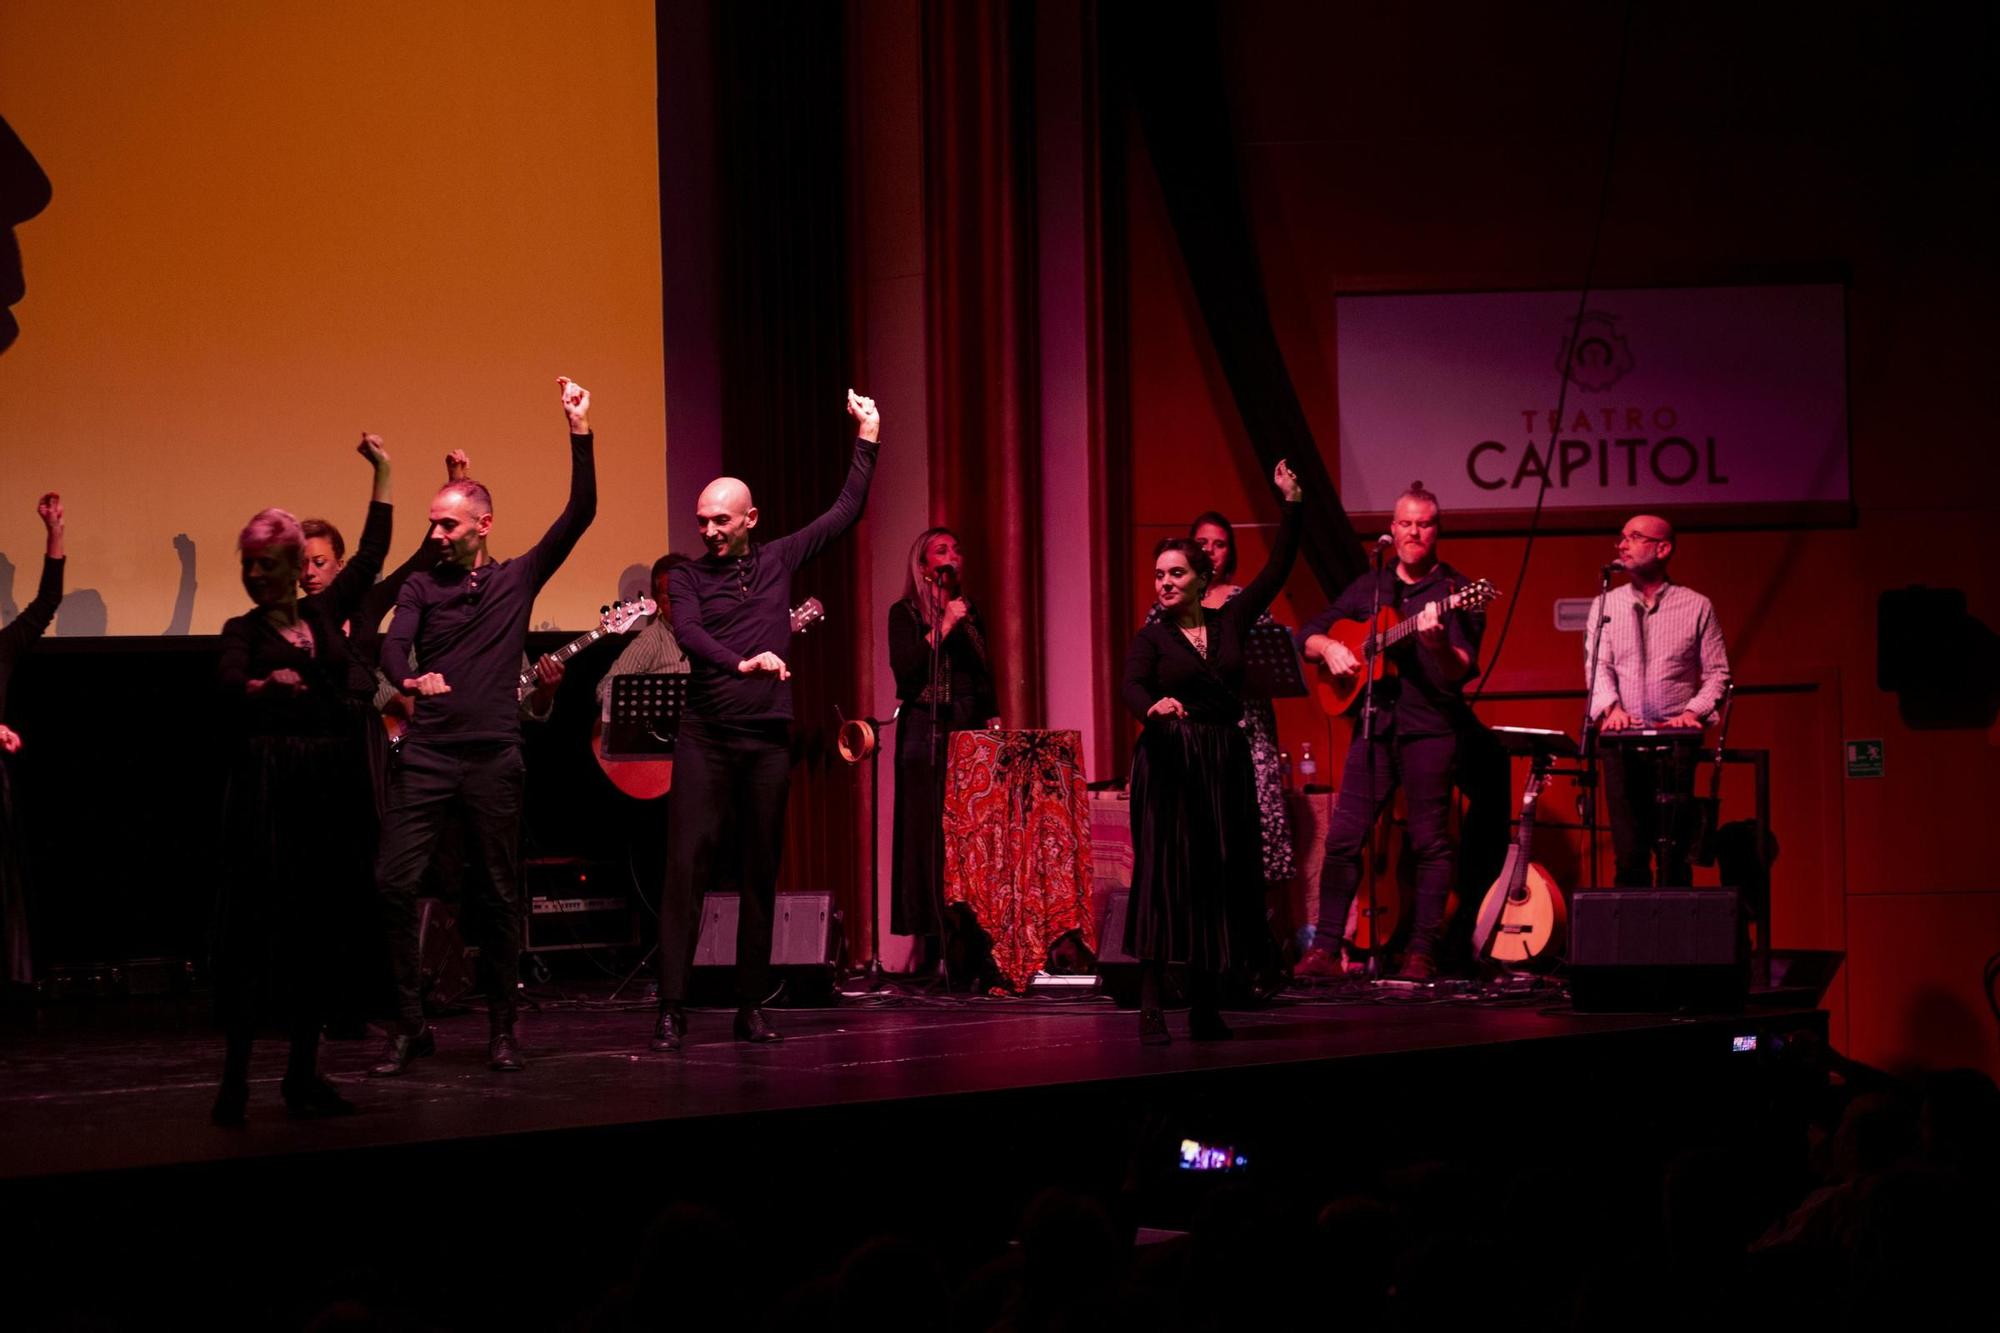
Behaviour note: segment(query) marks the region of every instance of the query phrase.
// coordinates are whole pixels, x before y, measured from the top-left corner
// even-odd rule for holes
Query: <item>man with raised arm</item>
[[[737,1039],[750,1042],[779,1041],[760,1008],[770,989],[772,917],[783,836],[790,767],[789,602],[793,572],[857,521],[865,506],[879,441],[880,418],[873,400],[848,391],[846,410],[858,425],[854,456],[844,487],[830,509],[799,530],[765,544],[751,540],[759,518],[748,485],[732,477],[716,478],[699,495],[695,520],[707,553],[668,572],[673,631],[692,664],[688,705],[678,734],[665,883],[660,907],[659,1012],[651,1044],[655,1051],[679,1051],[688,1029],[684,1004],[697,938],[701,890],[696,867],[737,869],[741,892],[736,945]],[[725,811],[733,816],[730,842],[719,842]]]
[[[521,556],[497,561],[486,549],[495,518],[488,488],[469,477],[447,483],[429,506],[430,534],[443,552],[435,567],[414,572],[403,585],[382,650],[382,669],[414,699],[420,699],[391,773],[377,866],[377,884],[384,903],[399,1013],[375,1076],[397,1075],[436,1046],[423,1016],[419,955],[417,892],[444,820],[460,817],[487,873],[466,882],[482,901],[477,916],[489,1001],[489,1066],[504,1073],[524,1068],[514,1031],[522,932],[519,836],[524,780],[517,684],[534,598],[563,562],[595,516],[596,488],[588,391],[567,379],[557,379],[570,434],[571,480],[567,505],[539,542]]]

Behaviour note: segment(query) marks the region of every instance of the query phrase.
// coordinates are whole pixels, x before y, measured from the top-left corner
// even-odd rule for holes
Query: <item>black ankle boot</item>
[[[358,1108],[340,1094],[334,1086],[317,1074],[302,1077],[288,1076],[281,1082],[281,1093],[289,1115],[295,1119],[313,1119],[356,1115]]]
[[[225,1079],[219,1086],[210,1117],[212,1124],[224,1127],[241,1127],[246,1123],[248,1089],[246,1081]]]
[[[753,1007],[743,1007],[737,1013],[734,1023],[734,1036],[740,1041],[759,1044],[779,1042],[783,1036],[770,1026],[761,1008]]]
[[[649,1045],[653,1052],[676,1052],[682,1049],[687,1030],[687,1017],[684,1009],[677,1005],[660,1009]]]
[[[1157,1007],[1142,1007],[1139,1011],[1139,1038],[1142,1045],[1163,1046],[1172,1043],[1163,1010]]]

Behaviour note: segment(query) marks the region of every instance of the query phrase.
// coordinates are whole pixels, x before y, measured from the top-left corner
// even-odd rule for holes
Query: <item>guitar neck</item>
[[[1383,651],[1418,633],[1419,616],[1412,616],[1401,621],[1397,625],[1378,636],[1379,646]],[[1458,602],[1457,594],[1448,597],[1430,605],[1435,606],[1441,616],[1454,609]]]
[[[579,636],[546,656],[558,663],[563,663],[604,636],[605,630],[601,627]],[[520,674],[518,681],[519,689],[528,689],[534,686],[538,675],[532,667]]]

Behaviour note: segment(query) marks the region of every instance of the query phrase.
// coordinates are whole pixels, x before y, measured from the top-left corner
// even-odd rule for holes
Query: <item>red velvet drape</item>
[[[1044,717],[1039,622],[1039,468],[1033,97],[1034,81],[1033,4],[1000,0],[927,0],[923,12],[928,420],[932,518],[957,530],[968,554],[968,575],[988,627],[1002,713],[1008,726],[1039,726]]]

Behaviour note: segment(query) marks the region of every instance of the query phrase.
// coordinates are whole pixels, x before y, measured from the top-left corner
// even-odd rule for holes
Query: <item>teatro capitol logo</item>
[[[1557,367],[1575,386],[1588,391],[1608,390],[1633,369],[1635,363],[1626,338],[1617,330],[1617,315],[1602,311],[1587,311],[1575,326],[1573,340],[1571,328],[1565,327]]]

